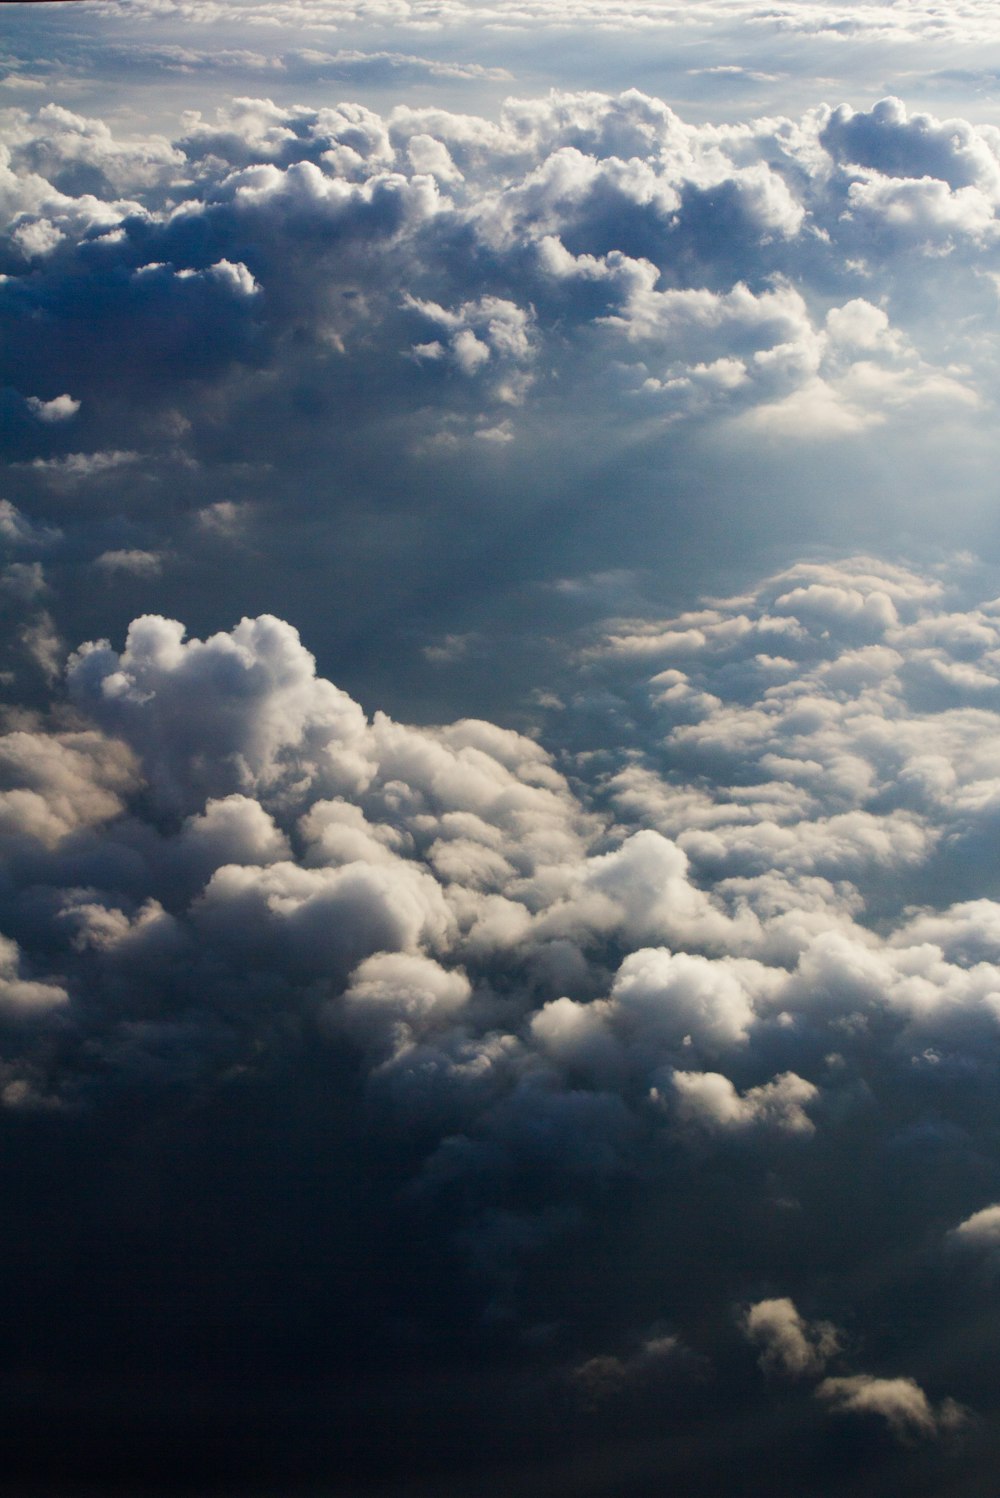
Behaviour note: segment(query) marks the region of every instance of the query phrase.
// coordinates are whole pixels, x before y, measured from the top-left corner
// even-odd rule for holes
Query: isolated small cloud
[[[741,1326],[748,1339],[760,1349],[759,1364],[764,1371],[778,1373],[795,1378],[817,1375],[823,1371],[827,1362],[841,1347],[838,1331],[828,1322],[811,1323],[801,1316],[791,1299],[783,1297],[761,1301],[747,1307],[741,1317]]]
[[[845,1377],[827,1378],[817,1387],[816,1396],[838,1414],[877,1417],[885,1421],[893,1435],[903,1443],[943,1436],[960,1430],[968,1421],[968,1414],[952,1400],[946,1399],[934,1406],[922,1388],[910,1377],[881,1378],[866,1373]]]
[[[138,577],[155,577],[162,571],[163,559],[161,554],[140,549],[121,549],[102,552],[95,560],[95,564],[108,574],[122,573]]]
[[[949,1237],[951,1241],[961,1247],[976,1250],[994,1251],[1000,1249],[1000,1205],[994,1205],[982,1209],[971,1215],[950,1232]]]
[[[80,481],[100,476],[110,471],[135,464],[140,460],[140,454],[134,451],[118,449],[85,453],[72,453],[58,458],[33,460],[30,466],[37,473],[71,481]]]
[[[33,396],[28,398],[27,404],[39,420],[49,424],[63,422],[75,416],[81,407],[81,401],[65,393],[46,401]]]

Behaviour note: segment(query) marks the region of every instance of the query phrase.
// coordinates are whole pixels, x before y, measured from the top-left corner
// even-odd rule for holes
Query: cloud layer
[[[22,517],[13,565],[40,566],[33,608],[20,610],[5,664],[28,693],[67,642],[117,629],[144,610],[183,614],[198,632],[215,633],[243,614],[277,613],[307,630],[326,668],[410,715],[433,693],[453,693],[427,716],[504,707],[560,630],[597,611],[586,578],[631,575],[654,596],[690,596],[686,557],[701,555],[711,585],[770,568],[791,535],[839,547],[845,523],[884,555],[902,526],[917,529],[915,552],[982,544],[988,525],[983,476],[993,459],[996,214],[1000,152],[995,127],[919,113],[890,98],[865,110],[826,106],[729,125],[692,124],[660,99],[632,90],[507,100],[495,118],[423,105],[286,105],[248,96],[186,117],[174,134],[126,132],[58,105],[6,111],[4,189],[8,213],[0,297],[5,325],[6,500]],[[484,680],[476,665],[498,632],[508,637],[507,668]],[[944,483],[955,497],[945,513],[936,499]]]
[[[995,1103],[1000,1062],[1000,609],[993,559],[1000,131],[985,115],[919,107],[931,51],[940,69],[996,30],[982,7],[648,6],[194,4],[79,4],[72,38],[38,10],[35,51],[12,57],[0,164],[5,496],[0,502],[0,1131],[5,1146],[3,1428],[15,1498],[93,1494],[521,1494],[970,1498],[988,1489],[1000,1454],[992,1320],[1000,1216]],[[915,103],[884,86],[826,104],[811,77],[855,47],[869,69],[905,55]],[[665,41],[689,92],[672,103],[615,79]],[[131,109],[127,72],[157,80],[155,112]],[[605,64],[573,39],[600,26]]]
[[[421,1257],[408,1330],[382,1322],[361,1290],[357,1312],[385,1347],[443,1335],[459,1314],[502,1347],[517,1389],[526,1338],[558,1397],[598,1412],[597,1433],[661,1409],[668,1387],[697,1416],[736,1378],[753,1401],[784,1379],[799,1473],[832,1442],[850,1474],[855,1432],[858,1461],[936,1460],[964,1472],[971,1413],[988,1414],[991,1397],[972,1360],[935,1363],[942,1325],[962,1325],[961,1259],[990,1248],[997,1180],[987,1141],[1000,1049],[1000,925],[987,872],[994,825],[1000,648],[996,606],[951,608],[948,579],[861,560],[796,566],[743,595],[667,621],[614,621],[578,663],[581,699],[609,670],[623,697],[644,689],[651,708],[642,742],[584,753],[559,742],[579,703],[554,711],[548,746],[482,720],[419,728],[372,716],[320,675],[293,627],[266,616],[201,641],[158,615],[135,620],[120,651],[103,641],[78,648],[67,665],[66,728],[40,718],[1,740],[9,879],[3,898],[3,1103],[10,1121],[39,1119],[85,1141],[120,1109],[151,1109],[173,1135],[176,1099],[199,1097],[258,1130],[261,1098],[284,1114],[296,1087],[347,1173],[355,1150],[388,1172],[334,1277],[343,1287],[369,1263],[386,1294],[399,1278],[370,1234],[384,1213],[453,1264],[454,1298]],[[607,1240],[610,1314],[573,1298],[594,1273],[594,1234]],[[155,1318],[150,1349],[174,1357],[175,1336]],[[181,1176],[200,1179],[215,1147],[200,1144]],[[347,1130],[323,1077],[360,1111]],[[220,1241],[256,1277],[262,1265],[227,1238]],[[667,1441],[656,1469],[684,1473]],[[913,1275],[927,1288],[920,1316],[911,1311]],[[306,1193],[288,1229],[318,1207]],[[726,1479],[725,1461],[696,1490]]]

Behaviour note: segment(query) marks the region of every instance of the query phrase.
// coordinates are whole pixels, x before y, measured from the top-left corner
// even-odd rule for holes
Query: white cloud
[[[428,958],[417,954],[382,952],[367,958],[355,969],[343,999],[344,1022],[352,1033],[379,1048],[387,1046],[395,1053],[429,1030],[454,1021],[466,1005],[470,994],[469,981],[461,970],[447,970]]]
[[[792,1135],[811,1135],[815,1127],[804,1108],[820,1095],[816,1086],[794,1073],[784,1073],[769,1082],[739,1094],[729,1079],[722,1074],[678,1071],[671,1077],[671,1085],[676,1095],[677,1114],[683,1122],[698,1125],[708,1130],[739,1131],[757,1126],[769,1128]]]
[[[607,1232],[633,1327],[648,1327],[651,1301],[672,1296],[717,1351],[734,1304],[767,1370],[819,1381],[837,1349],[835,1332],[769,1291],[779,1241],[798,1304],[831,1304],[845,1326],[871,1309],[855,1263],[907,1264],[981,1193],[1000,1040],[1000,919],[993,865],[1000,804],[1000,609],[970,605],[968,563],[922,571],[868,557],[803,560],[731,598],[692,599],[664,618],[642,600],[690,592],[649,557],[615,555],[615,531],[646,523],[632,473],[664,475],[657,546],[696,558],[678,518],[694,489],[802,441],[828,440],[829,467],[794,482],[800,510],[759,499],[770,555],[798,534],[837,535],[839,458],[872,453],[904,484],[928,441],[971,465],[987,448],[994,397],[991,284],[981,273],[994,239],[1000,138],[990,128],[878,106],[710,125],[688,122],[651,96],[564,90],[463,115],[432,107],[305,106],[238,98],[212,118],[189,115],[178,143],[125,135],[66,112],[18,115],[0,183],[16,243],[2,286],[27,389],[77,394],[9,397],[21,444],[0,518],[11,665],[29,703],[3,720],[0,825],[5,837],[3,1023],[0,1101],[103,1096],[123,1075],[206,1089],[307,1064],[366,1095],[350,1127],[399,1149],[392,1189],[412,1165],[400,1211],[438,1191],[451,1247],[505,1287],[563,1231],[570,1287],[593,1220]],[[673,1332],[593,1341],[580,1303],[524,1337],[588,1379],[607,1375],[631,1392],[677,1349]],[[368,9],[380,25],[682,25],[709,15],[658,5],[607,9]],[[821,1382],[819,1399],[845,1415],[875,1414],[900,1436],[941,1433],[959,1418],[908,1379],[855,1374]],[[417,725],[374,714],[320,673],[305,642],[360,680],[356,641],[423,720],[471,679],[481,712],[532,725],[529,736],[483,719]],[[911,36],[932,12],[784,5],[768,16],[726,6],[764,36]],[[156,613],[75,652],[60,690],[61,634],[100,629],[147,579],[166,610],[208,575],[198,638]],[[295,68],[417,68],[414,51],[288,53],[270,44],[217,59],[295,82]],[[757,478],[713,523],[745,579]],[[506,660],[506,620],[554,677],[521,713],[517,657]],[[293,584],[304,632],[270,614],[219,631],[233,600],[289,599]],[[541,585],[482,599],[485,552]],[[563,650],[559,620],[632,610]],[[954,1228],[956,1244],[992,1246],[995,1207]],[[903,1213],[886,1182],[902,1158],[918,1183]],[[433,639],[423,659],[460,670],[432,673],[390,655]],[[207,46],[149,66],[208,69]],[[409,636],[400,624],[417,593],[434,601]],[[873,1321],[871,1365],[883,1367],[892,1336]],[[512,1292],[493,1324],[521,1330]],[[324,2],[315,13],[338,25],[356,12]],[[20,1004],[41,1030],[8,1024]],[[251,5],[239,26],[272,24]]]
[[[65,393],[46,401],[34,396],[28,398],[28,406],[41,421],[48,423],[56,423],[65,421],[76,415],[80,408],[82,402]]]
[[[958,1225],[949,1235],[952,1240],[963,1247],[990,1251],[1000,1248],[1000,1206],[994,1205],[977,1211]]]

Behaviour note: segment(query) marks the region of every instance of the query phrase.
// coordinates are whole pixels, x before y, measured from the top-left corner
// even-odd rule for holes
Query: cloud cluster
[[[805,466],[782,467],[775,485],[751,476],[788,446],[874,464],[936,450],[986,452],[992,440],[995,215],[1000,155],[991,127],[908,112],[897,100],[719,125],[689,123],[659,98],[635,90],[507,100],[495,118],[408,103],[380,112],[359,103],[292,105],[247,96],[184,118],[174,136],[123,130],[58,105],[6,111],[2,189],[7,210],[0,297],[5,333],[6,500],[46,542],[34,552],[21,541],[12,562],[44,564],[47,592],[13,615],[3,665],[26,691],[59,660],[55,643],[105,632],[111,619],[75,581],[83,564],[119,629],[144,610],[183,615],[197,596],[196,630],[212,633],[246,612],[294,618],[330,663],[369,638],[372,668],[404,642],[433,666],[442,638],[481,642],[461,651],[469,678],[501,611],[522,610],[522,584],[646,565],[645,526],[657,528],[653,564],[680,573],[685,531],[700,545],[745,528],[747,504],[760,504],[763,534],[815,510],[832,531],[835,505],[813,497]],[[717,471],[724,522],[683,497]],[[890,533],[909,494],[902,481],[868,524]],[[973,503],[957,505],[959,542],[980,524]],[[463,590],[444,587],[471,552],[477,563]],[[543,622],[516,643],[523,654],[551,636]],[[675,500],[661,492],[664,473],[685,472]],[[764,497],[743,494],[744,472]]]
[[[552,1344],[550,1374],[604,1421],[655,1398],[667,1378],[689,1398],[739,1351],[702,1323],[706,1306],[749,1305],[737,1318],[765,1373],[785,1378],[801,1417],[877,1415],[898,1451],[957,1433],[990,1396],[953,1361],[942,1383],[927,1367],[941,1301],[922,1330],[906,1320],[906,1280],[858,1277],[863,1258],[918,1255],[945,1286],[962,1250],[993,1247],[996,1211],[983,1165],[983,1115],[1000,1069],[1000,919],[977,866],[978,898],[963,889],[964,872],[994,835],[1000,632],[996,605],[956,607],[949,580],[861,558],[789,568],[748,593],[669,620],[614,621],[576,666],[582,697],[596,672],[650,701],[643,741],[619,746],[623,764],[560,747],[575,704],[551,710],[550,746],[482,720],[418,728],[373,715],[320,675],[294,628],[266,616],[200,641],[158,615],[134,620],[122,649],[90,642],[69,658],[63,726],[39,717],[3,737],[9,880],[2,891],[2,1102],[10,1115],[75,1120],[74,1129],[135,1090],[148,1100],[228,1088],[236,1075],[281,1088],[314,1058],[351,1076],[365,1101],[364,1150],[404,1151],[406,1212],[443,1215],[444,1245],[489,1291],[502,1325],[529,1326],[536,1270],[602,1231],[626,1263],[657,1225],[666,1198],[683,1214],[663,1239],[664,1271],[626,1296],[612,1326],[547,1290],[566,1326]],[[621,1223],[611,1206],[632,1183],[639,1192]],[[720,1249],[718,1214],[732,1217],[733,1252]],[[902,1168],[913,1189],[894,1204],[889,1184]],[[803,1296],[830,1316],[810,1322],[796,1309]],[[884,1328],[857,1331],[876,1298]],[[791,1232],[798,1250],[784,1259],[775,1246]]]
[[[880,1417],[896,1439],[903,1444],[951,1435],[965,1428],[970,1413],[947,1397],[935,1408],[915,1379],[906,1376],[884,1377],[863,1373],[824,1377],[814,1388],[815,1397],[835,1414]],[[764,1372],[794,1379],[821,1376],[830,1360],[842,1352],[841,1334],[828,1322],[809,1324],[788,1297],[757,1302],[745,1309],[740,1322],[747,1339],[760,1348],[759,1365]]]
[[[211,121],[192,116],[182,139],[116,139],[106,125],[49,105],[35,116],[10,110],[4,189],[9,215],[4,293],[16,340],[36,339],[40,315],[58,310],[63,325],[84,314],[126,341],[142,400],[167,399],[198,425],[198,409],[178,386],[180,368],[218,385],[237,364],[264,370],[302,359],[302,338],[363,368],[374,341],[384,359],[415,353],[409,378],[399,362],[395,397],[403,409],[434,402],[436,363],[478,380],[481,410],[523,399],[527,363],[555,364],[576,388],[595,388],[610,359],[617,374],[604,396],[640,420],[673,420],[720,409],[774,431],[820,436],[856,432],[924,402],[974,408],[981,399],[957,348],[925,325],[908,332],[909,298],[891,277],[872,300],[870,260],[916,255],[921,281],[978,311],[984,294],[974,264],[995,239],[1000,147],[990,127],[912,114],[891,98],[867,113],[821,108],[796,121],[767,119],[734,127],[689,126],[659,101],[634,91],[616,98],[588,93],[508,102],[499,121],[399,105],[386,119],[359,105],[285,108],[264,99],[238,99]],[[128,398],[78,359],[61,334],[26,358],[26,367],[103,402]],[[58,400],[29,391],[35,411],[54,423]]]
[[[291,941],[305,973],[344,977],[341,928],[349,950],[371,917],[370,951],[422,951],[425,960],[520,972],[530,1028],[515,1044],[557,1070],[616,1083],[666,1067],[681,1113],[733,1127],[769,1117],[802,1131],[818,1088],[790,1071],[738,1091],[715,1069],[700,1075],[679,1059],[740,1055],[760,1029],[828,1026],[838,1034],[852,1015],[882,1014],[914,1045],[993,1031],[997,920],[982,881],[998,795],[990,725],[1000,707],[1000,624],[995,606],[949,610],[939,580],[867,560],[796,567],[747,595],[668,622],[617,623],[584,657],[582,671],[645,672],[656,731],[644,744],[622,747],[623,764],[575,790],[536,741],[481,721],[421,729],[366,715],[348,695],[321,677],[293,627],[266,616],[200,642],[175,622],[151,615],[134,621],[122,652],[103,642],[82,646],[68,662],[69,695],[86,720],[58,733],[35,722],[4,736],[8,835],[54,849],[86,828],[115,823],[140,781],[169,879],[162,889],[152,844],[133,896],[160,899],[190,859],[199,872],[189,912],[178,912],[227,944],[245,928],[262,951]],[[341,901],[355,902],[353,919],[335,919]]]
[[[584,660],[584,672],[685,661],[651,675],[649,690],[659,728],[643,748],[625,746],[625,765],[570,784],[538,742],[482,721],[419,729],[374,716],[322,677],[294,629],[274,618],[246,619],[230,633],[188,640],[181,625],[153,615],[134,621],[122,652],[103,642],[83,646],[68,662],[68,693],[85,720],[72,729],[15,728],[4,737],[6,831],[36,883],[49,885],[49,940],[65,952],[63,978],[86,1029],[93,986],[112,982],[145,1012],[154,990],[186,993],[184,1025],[197,1008],[234,1020],[232,994],[272,983],[274,1001],[356,1040],[397,1107],[451,1116],[455,1127],[505,1133],[542,1109],[557,1157],[576,1136],[594,1169],[625,1158],[631,1128],[664,1127],[693,1141],[769,1134],[805,1149],[846,1103],[871,1047],[891,1075],[951,1078],[999,1053],[998,919],[991,898],[967,899],[966,874],[993,838],[997,782],[988,727],[1000,710],[1000,627],[994,607],[950,610],[940,581],[864,560],[792,568],[742,598],[631,632],[620,622]],[[34,897],[15,887],[7,898],[18,938],[40,919]]]
[[[307,1483],[358,1461],[371,1490],[394,1491],[415,1426],[439,1492],[487,1491],[461,1475],[457,1425],[502,1469],[497,1430],[523,1441],[520,1492],[588,1489],[532,1464],[586,1411],[581,1443],[628,1444],[623,1494],[675,1489],[700,1498],[771,1482],[770,1457],[732,1414],[788,1433],[789,1491],[863,1495],[869,1468],[905,1492],[916,1443],[958,1493],[960,1405],[995,1419],[996,1395],[968,1269],[996,1247],[995,1100],[1000,1071],[1000,601],[971,601],[977,573],[967,557],[932,566],[822,553],[790,565],[786,532],[763,581],[670,610],[641,599],[633,563],[600,538],[642,530],[629,476],[663,461],[659,554],[685,559],[685,516],[744,535],[748,512],[699,501],[732,454],[884,452],[960,433],[989,442],[1000,138],[992,127],[908,112],[897,100],[717,126],[692,124],[649,95],[562,91],[478,116],[429,107],[305,106],[247,97],[186,118],[176,135],[123,133],[61,107],[9,113],[0,185],[10,220],[2,251],[10,499],[1,501],[4,714],[0,727],[0,1122],[22,1181],[11,1303],[44,1307],[44,1335],[13,1317],[12,1409],[55,1407],[158,1452],[183,1378],[203,1381],[206,1422],[280,1432]],[[399,683],[416,657],[487,707],[453,722],[414,686],[411,711],[378,712],[377,670]],[[508,641],[530,639],[553,673],[518,719],[503,711]],[[824,14],[811,5],[752,21],[791,28],[931,25],[930,12]],[[66,1251],[54,1244],[46,1197],[53,1174],[77,1207]],[[95,1309],[65,1303],[68,1258],[96,1277]],[[109,1347],[107,1385],[83,1390],[81,1349]],[[36,1397],[31,1349],[49,1338],[56,1391]],[[469,21],[465,10],[394,8],[394,24]],[[478,599],[508,573],[507,615],[493,628]]]
[[[249,96],[184,118],[173,137],[127,131],[60,106],[6,112],[3,192],[8,211],[0,296],[5,332],[6,499],[46,541],[44,555],[20,544],[11,561],[44,564],[47,594],[13,611],[3,665],[25,691],[58,660],[58,648],[25,641],[82,640],[147,610],[183,615],[208,634],[246,613],[274,612],[306,630],[328,667],[370,639],[369,675],[403,645],[433,664],[442,639],[480,640],[463,654],[468,679],[503,613],[523,610],[522,584],[647,565],[646,526],[654,528],[653,566],[680,575],[685,532],[700,546],[745,529],[748,504],[761,509],[761,533],[782,533],[813,511],[831,533],[842,498],[814,497],[806,463],[833,451],[846,462],[919,464],[916,454],[989,451],[992,427],[996,141],[989,127],[910,112],[891,99],[867,111],[828,108],[728,125],[691,124],[660,99],[634,90],[508,100],[493,118],[427,106],[291,105]],[[926,476],[909,473],[867,520],[876,550]],[[683,495],[717,473],[724,522]],[[956,506],[957,542],[975,541],[978,512],[964,500]],[[765,473],[790,443],[804,454],[770,484]],[[543,619],[514,645],[524,655],[552,636]],[[461,591],[445,586],[471,553],[477,561]],[[687,473],[672,499],[663,474]],[[485,690],[474,710],[495,710]]]

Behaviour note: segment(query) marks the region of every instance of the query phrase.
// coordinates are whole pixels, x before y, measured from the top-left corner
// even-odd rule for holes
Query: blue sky
[[[1000,543],[995,500],[1000,245],[1000,30],[986,5],[407,3],[80,0],[4,7],[2,109],[0,639],[0,1126],[9,1163],[2,1247],[12,1306],[3,1370],[14,1494],[528,1495],[962,1498],[986,1490],[1000,1440],[995,1380],[1000,1024]]]

